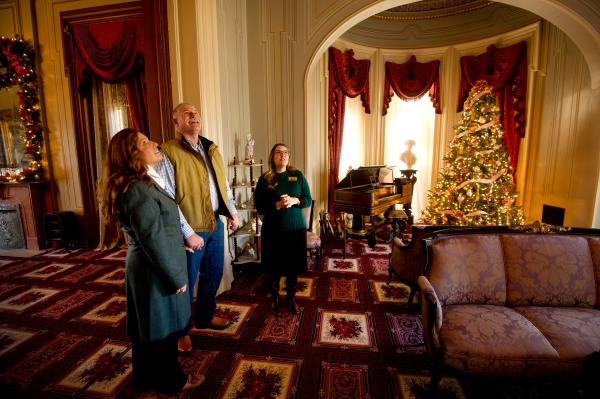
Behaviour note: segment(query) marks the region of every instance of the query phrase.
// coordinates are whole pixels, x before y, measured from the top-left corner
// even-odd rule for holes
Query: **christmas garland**
[[[7,38],[3,36],[0,39],[0,57],[7,59],[6,74],[0,74],[0,89],[8,88],[15,85],[19,85],[19,115],[25,131],[20,135],[24,145],[24,153],[31,157],[30,165],[17,173],[7,173],[0,175],[0,181],[20,182],[42,180],[42,153],[43,131],[40,118],[40,108],[38,92],[38,81],[35,69],[35,52],[32,46],[20,38]]]

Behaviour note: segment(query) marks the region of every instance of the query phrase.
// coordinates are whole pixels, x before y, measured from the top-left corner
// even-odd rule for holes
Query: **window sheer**
[[[406,164],[400,160],[400,155],[407,150],[410,145],[407,141],[414,141],[411,150],[416,157],[416,161],[412,168],[417,171],[417,181],[414,187],[412,203],[412,209],[415,221],[420,219],[421,214],[427,205],[427,193],[431,186],[431,167],[433,163],[435,111],[428,96],[424,96],[420,99],[415,101],[402,101],[395,95],[391,101],[385,120],[384,163],[389,166],[395,166],[394,173],[395,178],[400,175],[399,170],[406,169]]]
[[[415,221],[419,220],[422,212],[427,207],[427,193],[431,186],[434,142],[435,110],[428,96],[424,96],[420,99],[415,101],[404,101],[395,96],[391,100],[387,115],[384,118],[385,127],[383,164],[393,167],[395,178],[400,176],[400,170],[408,168],[400,159],[400,155],[407,150],[407,140],[414,140],[414,145],[410,147],[412,152],[416,157],[416,162],[411,168],[417,170],[417,181],[414,187],[412,205],[412,210]],[[367,137],[367,127],[369,115],[365,114],[359,97],[347,98],[344,118],[344,133],[341,154],[339,180],[344,179],[350,167],[355,168],[365,165],[367,141],[372,138]]]
[[[347,97],[346,101],[344,119],[344,128],[341,155],[340,158],[340,166],[338,176],[339,180],[343,179],[346,175],[350,167],[355,169],[361,166],[365,166],[365,138],[367,118],[360,97],[358,96],[354,98]]]
[[[94,172],[97,180],[102,173],[103,163],[107,152],[108,144],[113,135],[124,128],[134,126],[132,120],[124,83],[107,83],[102,81],[96,77],[92,77],[92,82],[91,99],[93,111],[91,114],[93,118],[95,137],[93,139],[95,146],[95,161],[96,169]],[[101,213],[99,213],[100,238],[98,248],[103,249],[110,249],[115,247],[123,242],[124,238],[120,230],[116,224],[106,224]]]
[[[110,138],[119,131],[127,127],[133,127],[130,111],[125,89],[125,84],[121,83],[107,83],[93,77],[92,90],[92,105],[94,109],[93,113],[96,148],[96,163],[97,171],[96,175],[100,176],[103,165],[104,158]]]

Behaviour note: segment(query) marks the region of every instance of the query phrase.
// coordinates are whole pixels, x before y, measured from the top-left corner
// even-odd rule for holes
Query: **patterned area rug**
[[[217,314],[230,320],[232,325],[223,331],[192,329],[193,353],[179,358],[186,371],[198,370],[206,376],[205,382],[193,390],[179,393],[178,398],[421,398],[426,389],[428,360],[424,349],[419,305],[406,306],[407,289],[399,283],[386,284],[389,245],[381,242],[373,250],[358,239],[346,242],[346,258],[340,248],[325,250],[321,262],[299,278],[297,300],[300,309],[297,315],[289,313],[283,296],[281,316],[275,317],[270,311],[270,301],[262,276],[247,274],[238,277],[231,290],[218,297]],[[0,255],[0,391],[5,398],[166,398],[157,392],[140,390],[132,381],[130,340],[125,333],[124,250],[67,252],[59,250],[25,259]],[[444,398],[466,398],[463,382],[449,379],[443,381]],[[285,295],[285,280],[281,280],[280,295]]]
[[[424,372],[415,372],[399,371],[390,366],[388,371],[392,381],[394,397],[405,399],[417,399],[425,397],[427,392],[430,376]],[[454,399],[465,399],[465,395],[461,386],[457,379],[444,377],[440,382],[438,396],[439,398]]]

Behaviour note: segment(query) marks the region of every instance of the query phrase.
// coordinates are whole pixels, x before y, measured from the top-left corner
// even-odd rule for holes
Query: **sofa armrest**
[[[439,332],[442,326],[443,318],[442,307],[434,288],[425,276],[419,276],[418,280],[418,284],[421,291],[422,299],[422,318],[425,343],[430,354],[432,354],[441,348],[441,344],[439,340]]]

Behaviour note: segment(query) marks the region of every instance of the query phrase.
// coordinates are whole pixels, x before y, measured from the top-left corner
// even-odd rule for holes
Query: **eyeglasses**
[[[277,155],[288,155],[289,153],[289,151],[285,150],[278,150],[274,151],[274,154]]]

